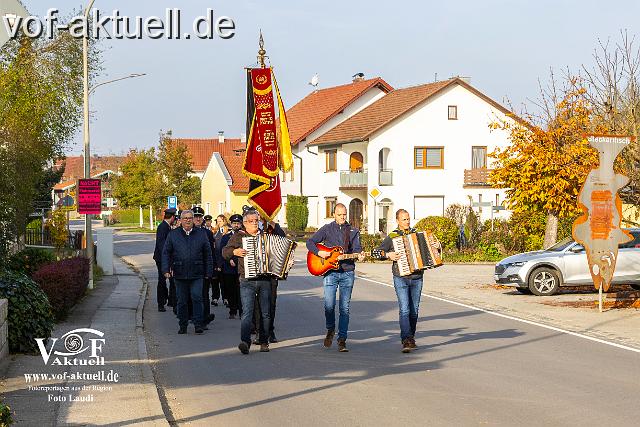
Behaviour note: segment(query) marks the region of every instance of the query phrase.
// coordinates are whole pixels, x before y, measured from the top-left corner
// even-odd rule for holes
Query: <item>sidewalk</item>
[[[12,355],[11,359],[0,388],[4,401],[11,407],[16,425],[120,425],[167,425],[149,364],[142,326],[142,315],[146,286],[137,274],[118,258],[115,258],[115,276],[107,276],[74,308],[67,321],[57,324],[51,338],[60,338],[66,333],[78,328],[91,328],[104,333],[101,356],[104,357],[104,366],[52,366],[53,353],[47,366],[40,355]],[[99,338],[90,333],[85,333],[83,343],[87,350],[78,356],[87,357],[91,350],[90,338]],[[48,374],[50,379],[27,381],[25,374]],[[56,343],[55,350],[66,351],[62,339]],[[85,375],[98,375],[97,379],[86,379]],[[34,386],[50,388],[47,390],[33,390]],[[73,374],[85,376],[81,379],[71,378]],[[50,339],[47,349],[52,348]],[[51,390],[55,386],[59,389]]]

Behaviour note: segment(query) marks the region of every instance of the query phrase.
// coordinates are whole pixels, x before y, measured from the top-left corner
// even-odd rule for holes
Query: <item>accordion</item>
[[[298,244],[287,238],[278,235],[264,234],[261,233],[255,236],[242,237],[242,248],[247,251],[244,259],[245,277],[249,279],[267,275],[276,277],[285,280],[292,266],[294,258],[294,250]]]
[[[403,276],[410,275],[416,271],[438,267],[443,264],[441,256],[442,248],[440,243],[434,235],[430,232],[417,232],[401,236],[395,237],[392,240],[394,250],[400,257],[397,263],[400,275]]]

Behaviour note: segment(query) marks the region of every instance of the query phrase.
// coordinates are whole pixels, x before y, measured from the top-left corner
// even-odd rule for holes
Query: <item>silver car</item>
[[[572,238],[568,237],[545,250],[517,254],[506,258],[496,264],[494,278],[496,283],[509,286],[515,286],[519,292],[545,296],[555,294],[561,286],[569,286],[593,284],[589,271],[586,254],[583,246],[575,242]],[[619,246],[619,253],[613,280],[614,284],[629,284],[635,289],[640,290],[640,229],[628,229],[634,236],[633,240]]]

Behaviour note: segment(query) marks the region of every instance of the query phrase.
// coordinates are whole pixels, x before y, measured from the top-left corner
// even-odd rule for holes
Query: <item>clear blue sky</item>
[[[116,8],[126,16],[164,16],[165,8],[180,7],[183,13],[183,20],[189,28],[194,17],[205,14],[208,7],[235,20],[237,28],[235,37],[229,40],[115,40],[103,42],[105,72],[98,82],[133,73],[148,73],[146,77],[128,80],[98,88],[92,99],[92,152],[99,154],[123,154],[133,147],[144,148],[157,145],[159,129],[171,129],[176,137],[214,137],[220,129],[229,137],[238,137],[244,130],[245,83],[243,68],[256,62],[258,31],[262,28],[267,49],[288,109],[311,91],[308,81],[317,72],[320,77],[320,88],[348,83],[355,72],[363,72],[368,77],[380,76],[396,88],[434,81],[435,72],[440,80],[454,75],[471,76],[472,85],[499,102],[507,98],[517,106],[538,95],[537,80],[548,78],[549,68],[578,70],[582,64],[590,65],[599,38],[618,41],[620,28],[639,36],[640,1],[557,0],[517,1],[498,0],[445,2],[441,1],[317,0],[248,1],[240,0],[150,0],[118,1],[96,0],[95,6],[108,15]],[[32,14],[44,15],[49,7],[57,7],[64,16],[81,6],[81,2],[65,0],[22,0]],[[71,145],[69,152],[81,152],[80,132]]]

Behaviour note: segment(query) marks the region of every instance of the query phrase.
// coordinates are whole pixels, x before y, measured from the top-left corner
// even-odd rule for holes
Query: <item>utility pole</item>
[[[83,84],[84,106],[84,126],[83,130],[84,142],[84,177],[87,179],[91,178],[90,161],[90,143],[89,120],[89,80],[88,57],[88,33],[85,33],[83,39]],[[93,270],[94,252],[92,232],[91,215],[85,214],[86,255],[90,262],[89,266],[89,278],[88,289],[94,289],[93,276]],[[85,10],[85,23],[88,23],[89,14],[95,0],[91,0]]]

